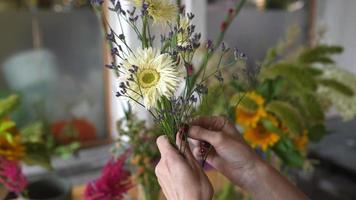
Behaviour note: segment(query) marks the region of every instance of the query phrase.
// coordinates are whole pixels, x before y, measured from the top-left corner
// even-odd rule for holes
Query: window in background
[[[32,120],[44,120],[48,123],[50,132],[55,135],[58,141],[65,143],[72,139],[81,141],[84,145],[108,140],[110,134],[108,133],[104,84],[103,37],[101,33],[101,23],[94,13],[87,7],[77,10],[69,10],[65,4],[46,4],[42,1],[48,10],[35,12],[23,11],[0,12],[0,24],[1,28],[0,37],[0,95],[16,92],[22,96],[22,107],[14,116],[20,125]],[[53,9],[67,9],[67,12],[54,12]]]

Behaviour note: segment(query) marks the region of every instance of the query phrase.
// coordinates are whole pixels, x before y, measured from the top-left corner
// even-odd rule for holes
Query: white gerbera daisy
[[[148,5],[147,12],[148,10],[148,15],[152,17],[154,22],[160,24],[164,24],[168,22],[173,23],[175,20],[178,14],[178,6],[170,0],[145,0],[144,2]],[[143,1],[141,0],[128,0],[132,2],[136,7],[141,8],[142,6]]]
[[[130,75],[131,79],[129,86],[127,86],[127,95],[135,101],[139,101],[143,100],[143,103],[147,110],[156,106],[159,99],[163,96],[168,98],[172,97],[174,93],[177,89],[179,85],[180,79],[180,74],[174,62],[168,54],[160,54],[159,51],[150,47],[145,49],[137,49],[135,53],[130,55],[127,59],[123,64],[123,67],[126,75]]]

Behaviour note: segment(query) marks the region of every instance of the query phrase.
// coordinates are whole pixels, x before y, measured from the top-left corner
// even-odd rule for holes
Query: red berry
[[[226,29],[228,25],[228,23],[227,22],[223,22],[221,25],[221,32],[224,32]]]
[[[229,15],[232,15],[234,13],[234,9],[230,8],[229,11]]]

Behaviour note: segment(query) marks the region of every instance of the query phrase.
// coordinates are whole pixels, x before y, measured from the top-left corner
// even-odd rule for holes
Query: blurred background
[[[19,126],[35,120],[46,120],[47,130],[58,144],[80,143],[81,148],[65,158],[54,156],[52,160],[54,169],[50,172],[40,167],[25,167],[25,173],[33,180],[49,175],[59,175],[73,186],[80,186],[97,175],[109,156],[107,152],[116,133],[116,121],[122,114],[118,107],[119,103],[115,97],[115,86],[113,76],[109,70],[104,67],[109,57],[102,28],[103,16],[95,13],[87,0],[0,0],[0,98],[12,93],[20,94],[22,106],[12,115]],[[281,40],[293,26],[299,29],[298,43],[307,45],[319,42],[343,46],[344,50],[342,54],[334,58],[338,66],[352,73],[356,73],[356,12],[356,0],[250,0],[227,32],[225,40],[230,47],[236,47],[247,55],[249,65],[255,65],[265,57],[267,50]],[[333,200],[338,199],[356,199],[356,120],[344,121],[331,110],[327,116],[328,135],[318,144],[310,145],[310,158],[317,161],[314,172],[295,171],[298,184],[311,199]],[[226,15],[227,10],[237,2],[233,0],[193,0],[185,2],[191,10],[196,11],[196,22],[205,39],[215,39],[220,31],[219,27]]]

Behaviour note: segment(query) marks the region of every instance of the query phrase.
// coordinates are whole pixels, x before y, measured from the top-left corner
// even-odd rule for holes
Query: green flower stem
[[[146,15],[144,17],[143,15],[143,20],[142,35],[142,47],[144,48],[148,48],[149,46],[148,41],[149,43],[147,36],[148,23],[148,19]]]
[[[217,39],[215,40],[214,49],[217,49],[221,44],[229,27],[236,17],[240,12],[247,0],[241,0],[240,2],[236,4],[235,8],[235,12],[230,16],[229,15],[226,21],[226,28],[220,32],[220,33]],[[190,93],[194,86],[197,80],[201,73],[205,70],[210,59],[213,56],[214,52],[212,51],[207,51],[205,55],[198,71],[192,78],[189,78],[188,90],[188,94]]]

